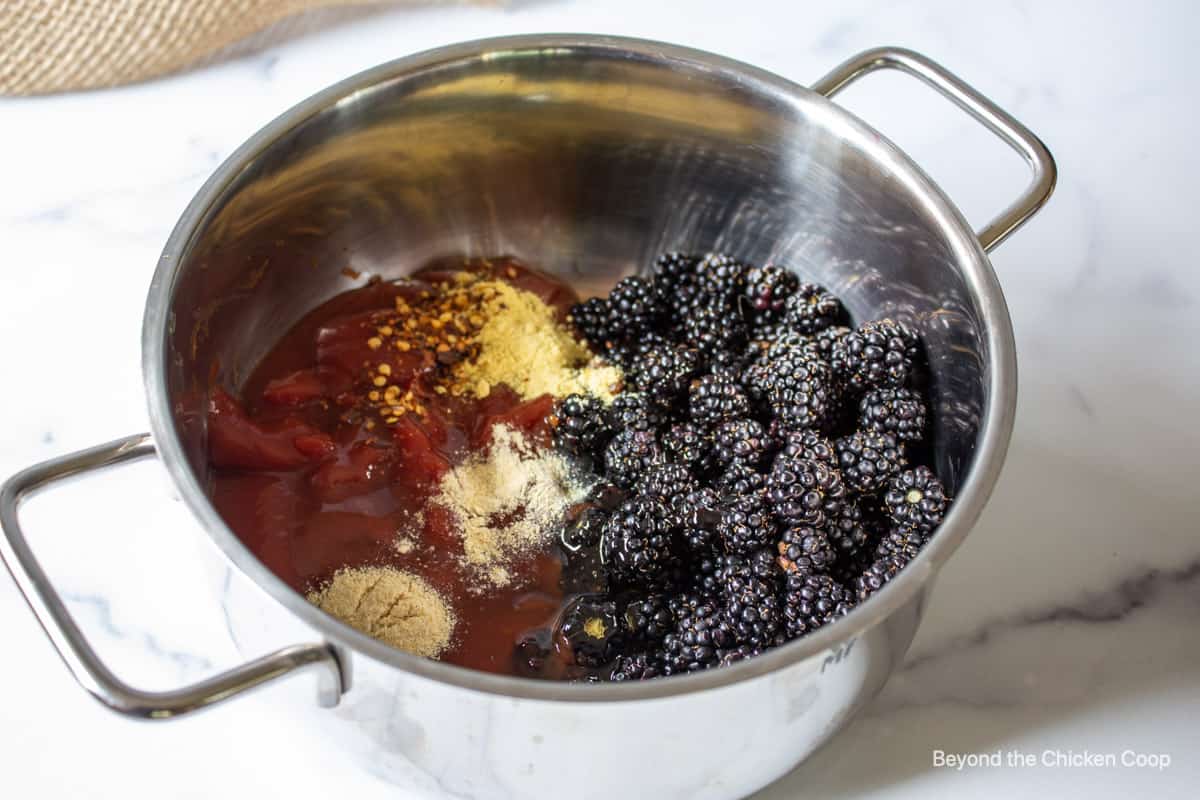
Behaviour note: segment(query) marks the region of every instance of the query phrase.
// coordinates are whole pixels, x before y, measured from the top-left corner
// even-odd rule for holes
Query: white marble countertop
[[[1014,319],[1022,370],[1018,420],[1005,472],[981,522],[943,573],[908,661],[866,712],[816,757],[762,794],[762,798],[1051,795],[1194,797],[1200,776],[1196,718],[1200,711],[1200,525],[1196,517],[1200,429],[1189,420],[1200,406],[1200,276],[1188,238],[1193,232],[1200,167],[1194,143],[1200,82],[1191,63],[1200,11],[1189,2],[999,3],[923,2],[771,3],[516,0],[506,7],[395,10],[196,73],[115,91],[0,103],[0,333],[5,343],[0,472],[146,428],[137,345],[144,292],[169,229],[203,179],[246,137],[285,108],[333,81],[389,58],[457,40],[504,33],[563,30],[615,33],[671,40],[726,54],[807,83],[860,49],[887,43],[919,49],[965,77],[1040,134],[1059,160],[1060,184],[1048,207],[993,255]],[[0,713],[0,785],[13,797],[397,796],[309,732],[292,728],[274,688],[192,719],[161,725],[130,723],[103,710],[73,684],[7,577],[0,579],[0,611],[9,694]],[[28,507],[28,529],[73,609],[121,674],[154,688],[194,679],[236,660],[191,553],[203,534],[171,495],[159,466],[148,463],[68,488]],[[1022,163],[950,106],[901,76],[879,76],[846,93],[842,101],[906,148],[979,224],[1009,200],[1026,179]],[[1169,755],[1168,767],[1045,766],[1046,755],[1126,753]],[[1036,766],[936,768],[935,753],[1031,753]]]

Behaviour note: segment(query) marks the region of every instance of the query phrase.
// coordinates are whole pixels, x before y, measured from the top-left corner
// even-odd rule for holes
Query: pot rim
[[[1000,473],[1014,425],[1017,385],[1016,354],[1011,322],[999,282],[973,230],[940,188],[901,150],[860,119],[813,90],[746,63],[696,49],[651,40],[591,34],[525,34],[460,42],[392,60],[337,82],[291,107],[252,135],[219,166],[191,200],[167,240],[148,291],[142,329],[142,366],[152,433],[156,448],[184,501],[231,564],[274,599],[333,644],[429,680],[484,693],[544,701],[611,702],[655,699],[724,687],[773,673],[831,650],[865,632],[914,599],[960,544],[982,511]],[[808,116],[835,130],[885,167],[924,207],[945,237],[979,310],[987,347],[991,386],[972,465],[945,521],[913,561],[866,603],[818,631],[755,657],[718,669],[662,680],[596,684],[572,684],[493,674],[422,658],[387,646],[318,609],[267,569],[223,521],[188,462],[176,429],[166,385],[168,309],[182,262],[194,235],[220,195],[247,165],[272,146],[282,135],[351,94],[392,81],[401,81],[446,64],[530,50],[600,51],[734,77],[743,87],[795,107],[803,106]]]

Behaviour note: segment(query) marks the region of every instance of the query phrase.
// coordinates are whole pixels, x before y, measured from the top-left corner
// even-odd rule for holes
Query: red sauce
[[[399,283],[376,283],[344,293],[313,310],[281,338],[234,397],[220,388],[211,394],[208,418],[213,502],[238,536],[272,571],[300,593],[315,588],[341,568],[372,565],[394,566],[423,576],[448,599],[458,618],[453,645],[440,660],[490,672],[528,674],[527,657],[529,648],[548,649],[549,631],[564,601],[563,554],[556,544],[509,567],[512,584],[480,592],[479,581],[460,567],[461,546],[453,518],[430,500],[442,475],[482,443],[495,422],[504,422],[547,444],[549,439],[546,417],[554,399],[547,395],[524,403],[505,386],[496,387],[483,399],[426,393],[424,378],[440,368],[432,352],[369,348],[368,341],[383,315],[395,312],[395,297],[414,298],[446,278],[448,272],[430,269]],[[422,398],[425,414],[407,414],[390,426],[356,409],[372,387],[367,364],[389,363],[394,380],[415,390]],[[540,296],[562,316],[577,297],[568,285],[504,260],[489,266],[495,276]],[[552,657],[535,672],[544,677],[560,677],[565,668]],[[397,536],[408,536],[417,546],[405,554],[396,549]]]

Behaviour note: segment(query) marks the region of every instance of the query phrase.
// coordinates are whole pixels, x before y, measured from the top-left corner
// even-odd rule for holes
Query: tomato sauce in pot
[[[589,586],[601,570],[573,564],[565,575],[566,554],[556,537],[548,537],[546,546],[505,565],[511,579],[504,586],[480,588],[477,576],[461,567],[462,543],[454,516],[432,500],[445,473],[485,446],[493,426],[500,423],[520,432],[539,447],[551,446],[547,419],[555,400],[549,394],[523,401],[504,384],[493,386],[483,398],[434,390],[430,380],[458,356],[428,348],[381,347],[376,331],[397,320],[396,308],[437,290],[456,273],[431,267],[399,282],[374,282],[342,294],[315,308],[283,335],[235,395],[218,388],[211,393],[208,418],[211,497],[223,517],[250,550],[291,587],[303,594],[328,582],[339,569],[386,565],[421,576],[451,605],[458,620],[452,644],[439,660],[489,672],[571,678],[569,660],[556,658],[550,632],[564,603]],[[484,271],[542,299],[562,321],[577,295],[561,281],[506,260],[466,265],[467,271]],[[380,393],[380,369],[387,374],[388,391],[403,392],[420,412],[382,413],[366,399]]]

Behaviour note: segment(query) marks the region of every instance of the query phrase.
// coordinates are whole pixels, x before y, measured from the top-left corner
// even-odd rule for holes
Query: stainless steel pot
[[[999,473],[1012,427],[1016,393],[1015,348],[1003,296],[985,254],[1041,207],[1052,191],[1056,168],[1044,145],[1022,125],[941,67],[910,51],[880,48],[852,58],[809,89],[727,58],[655,42],[577,35],[538,35],[459,44],[395,61],[350,78],[301,103],[256,134],[220,167],[189,205],[166,245],[147,300],[143,335],[144,373],[153,431],[44,463],[14,476],[0,492],[3,558],[56,648],[82,686],[113,710],[134,717],[168,720],[301,670],[318,673],[319,724],[366,756],[373,769],[405,784],[472,797],[546,797],[565,788],[575,797],[725,798],[744,795],[784,774],[835,733],[884,683],[913,638],[934,575],[975,522]],[[565,685],[489,675],[414,657],[372,640],[309,605],[260,564],[224,523],[206,497],[204,399],[210,385],[236,386],[282,331],[322,300],[355,284],[345,269],[393,278],[441,256],[513,254],[591,290],[644,266],[661,250],[729,251],[749,260],[787,263],[837,292],[857,319],[891,315],[920,326],[931,362],[935,467],[958,498],[940,531],[915,561],[874,599],[818,633],[728,669],[631,685]],[[16,515],[21,499],[61,479],[155,454],[161,458],[181,495],[224,556],[223,568],[235,575],[220,595],[236,639],[248,652],[295,637],[296,643],[194,686],[157,694],[121,683],[95,656],[27,546]],[[1033,169],[1033,182],[1016,202],[977,235],[932,181],[893,144],[827,99],[848,83],[880,67],[913,74],[972,115],[1023,155]]]

